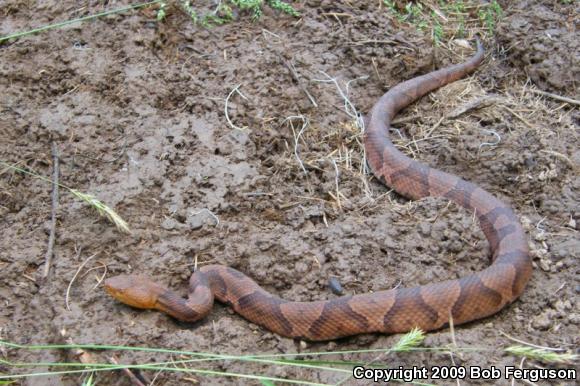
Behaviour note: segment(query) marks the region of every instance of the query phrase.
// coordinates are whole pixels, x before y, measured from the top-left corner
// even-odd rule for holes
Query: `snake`
[[[195,270],[190,278],[187,299],[141,274],[120,275],[106,279],[105,285],[106,292],[119,301],[135,308],[159,310],[181,321],[194,322],[206,317],[213,307],[214,299],[232,307],[234,311],[249,321],[281,336],[309,341],[324,341],[364,333],[404,333],[416,328],[427,332],[484,318],[496,313],[521,295],[532,274],[532,267],[526,235],[514,211],[500,200],[483,189],[454,175],[437,170],[408,157],[396,148],[389,138],[390,123],[399,111],[433,90],[460,79],[475,70],[484,60],[484,47],[477,38],[477,52],[466,61],[404,81],[393,87],[378,100],[365,118],[364,147],[368,165],[377,179],[411,201],[427,197],[443,197],[474,213],[489,244],[491,264],[484,269],[460,278],[407,288],[398,288],[368,293],[341,296],[329,300],[311,301],[291,301],[283,299],[263,289],[247,275],[233,268],[220,264],[205,265]]]

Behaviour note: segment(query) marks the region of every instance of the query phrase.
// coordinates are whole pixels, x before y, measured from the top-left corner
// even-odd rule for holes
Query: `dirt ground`
[[[48,281],[40,281],[50,228],[51,185],[0,166],[0,339],[23,344],[74,343],[121,344],[234,354],[285,353],[388,348],[401,337],[369,334],[323,343],[301,343],[264,331],[219,304],[207,319],[191,326],[159,313],[131,309],[106,296],[99,278],[127,272],[146,273],[184,294],[194,264],[221,263],[247,273],[267,289],[284,298],[305,301],[335,297],[327,287],[329,276],[338,277],[348,295],[456,278],[487,266],[488,245],[471,214],[439,198],[408,202],[363,172],[361,136],[332,77],[363,114],[387,89],[404,80],[468,57],[474,51],[455,43],[434,47],[428,35],[396,20],[375,2],[303,1],[296,4],[302,16],[298,19],[268,10],[257,23],[245,15],[233,23],[208,30],[192,24],[184,14],[174,13],[159,24],[150,10],[128,12],[31,36],[0,46],[0,159],[50,177],[52,169],[51,142],[58,144],[62,184],[93,194],[112,207],[128,222],[133,234],[125,235],[83,203],[61,189],[53,266]],[[487,53],[484,65],[473,75],[427,96],[400,115],[393,137],[408,155],[478,184],[512,205],[528,232],[535,270],[522,298],[496,315],[455,329],[455,344],[483,349],[451,357],[446,353],[391,354],[380,360],[394,367],[456,364],[490,366],[520,365],[520,359],[495,350],[513,344],[503,333],[531,343],[577,351],[579,346],[580,152],[578,107],[534,92],[538,90],[578,99],[579,70],[578,3],[521,0],[507,4],[495,35],[485,37]],[[0,35],[123,6],[124,1],[107,4],[47,1],[40,3],[10,0],[0,4]],[[334,383],[345,377],[332,372],[224,361],[202,368]],[[252,381],[170,372],[144,373],[158,385],[256,383]],[[1,348],[0,353],[7,361],[77,361],[72,352],[59,350],[30,351]],[[82,375],[23,379],[25,385],[80,385]],[[121,363],[141,363],[172,359],[169,355],[117,352]],[[424,347],[443,347],[453,344],[449,329],[428,334]],[[123,373],[99,373],[96,385],[130,385]],[[371,361],[376,353],[333,355],[331,360]],[[454,112],[479,98],[486,103],[455,118]],[[69,288],[69,310],[65,303],[67,289],[80,265],[89,260]],[[23,372],[0,365],[0,373]],[[107,354],[95,352],[96,359],[107,362]],[[550,366],[529,361],[523,366]]]

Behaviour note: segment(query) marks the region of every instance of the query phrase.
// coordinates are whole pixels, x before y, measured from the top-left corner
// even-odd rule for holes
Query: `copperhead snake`
[[[477,68],[484,58],[483,48],[478,39],[476,54],[467,61],[408,80],[395,86],[380,98],[367,118],[364,139],[367,162],[377,178],[400,194],[414,200],[429,196],[446,198],[475,213],[490,245],[492,264],[486,269],[458,279],[410,288],[403,288],[350,296],[344,296],[324,301],[302,302],[287,301],[268,293],[246,275],[230,267],[219,265],[202,266],[190,278],[188,299],[184,298],[144,276],[136,275],[121,275],[106,280],[105,287],[108,293],[120,301],[134,307],[160,310],[180,320],[192,322],[205,317],[213,306],[214,298],[230,306],[239,314],[250,321],[282,336],[313,341],[329,340],[357,334],[374,332],[391,333],[407,332],[416,326],[426,331],[444,328],[451,320],[457,325],[492,315],[517,298],[522,292],[532,273],[526,237],[516,215],[506,204],[479,187],[458,177],[426,166],[408,157],[395,148],[388,136],[390,123],[399,111],[431,91],[465,76]]]

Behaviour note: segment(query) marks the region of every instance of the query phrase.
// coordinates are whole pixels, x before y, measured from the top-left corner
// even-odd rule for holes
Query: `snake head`
[[[164,293],[166,289],[145,276],[139,275],[119,275],[106,280],[104,285],[107,292],[113,297],[119,301],[130,306],[143,309],[152,309],[157,308],[159,296]]]

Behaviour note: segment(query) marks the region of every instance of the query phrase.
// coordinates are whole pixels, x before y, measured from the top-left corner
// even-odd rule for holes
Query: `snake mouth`
[[[107,279],[104,283],[104,288],[108,294],[115,298],[117,298],[117,295],[119,292],[118,288],[116,287],[114,282],[110,282],[110,279]]]

